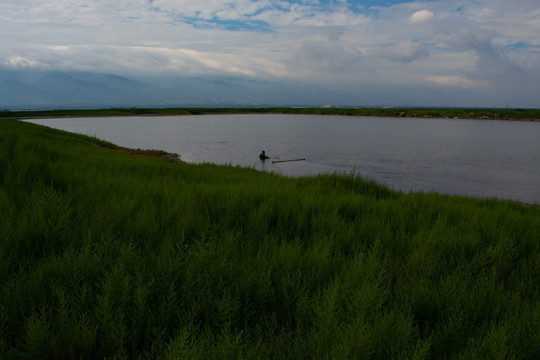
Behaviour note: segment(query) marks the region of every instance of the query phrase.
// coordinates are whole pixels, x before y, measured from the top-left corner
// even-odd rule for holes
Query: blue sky
[[[540,2],[536,0],[500,0],[366,1],[208,0],[96,0],[0,0],[0,68],[19,70],[70,70],[109,73],[148,80],[174,76],[225,76],[325,86],[330,91],[337,88],[359,94],[358,105],[364,105],[362,95],[369,89],[371,98],[378,94],[380,100],[369,100],[380,104],[423,105],[428,97],[431,104],[445,106],[499,106],[540,107]]]

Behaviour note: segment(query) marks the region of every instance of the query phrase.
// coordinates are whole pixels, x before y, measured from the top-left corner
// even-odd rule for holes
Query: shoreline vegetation
[[[334,107],[312,108],[268,107],[256,108],[251,108],[120,108],[79,110],[75,109],[67,110],[8,110],[0,111],[0,118],[12,118],[27,119],[31,118],[84,117],[122,116],[197,115],[226,114],[298,114],[321,115],[368,116],[393,117],[445,118],[477,119],[484,120],[499,120],[540,121],[540,109],[506,109],[430,108],[346,108]]]
[[[12,119],[0,119],[0,359],[58,358],[69,359],[439,359],[540,359],[540,208],[504,200],[471,198],[430,193],[401,193],[352,173],[347,175],[325,174],[309,177],[289,178],[242,167],[162,161],[160,152],[125,149],[98,139]]]
[[[117,152],[131,155],[137,157],[145,157],[156,158],[172,162],[184,162],[179,154],[175,153],[167,152],[163,150],[149,149],[135,149],[123,147],[117,145],[106,141],[101,141],[101,146],[105,148],[113,149]]]

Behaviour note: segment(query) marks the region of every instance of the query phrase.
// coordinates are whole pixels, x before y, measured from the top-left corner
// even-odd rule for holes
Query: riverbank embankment
[[[540,346],[538,328],[540,309],[540,209],[513,202],[442,195],[434,193],[400,193],[353,174],[289,178],[241,167],[167,162],[121,152],[94,138],[14,120],[0,120],[0,358],[184,358],[215,359],[261,358],[306,359],[322,358],[401,359],[455,358],[526,359],[538,358]]]

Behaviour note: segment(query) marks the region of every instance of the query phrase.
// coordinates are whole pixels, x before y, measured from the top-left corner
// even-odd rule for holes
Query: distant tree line
[[[371,116],[396,117],[443,118],[484,119],[505,120],[517,120],[540,121],[540,109],[494,109],[472,108],[355,108],[325,107],[321,108],[309,107],[296,108],[292,107],[263,107],[259,108],[125,108],[91,109],[44,110],[34,111],[0,111],[0,118],[27,118],[74,117],[124,116],[157,115],[193,115],[216,114],[245,114],[268,113],[293,114],[336,115],[349,116]]]

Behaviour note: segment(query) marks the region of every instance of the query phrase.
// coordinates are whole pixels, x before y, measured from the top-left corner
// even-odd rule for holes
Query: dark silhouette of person
[[[259,156],[260,159],[264,161],[266,159],[270,157],[266,156],[264,149]]]

